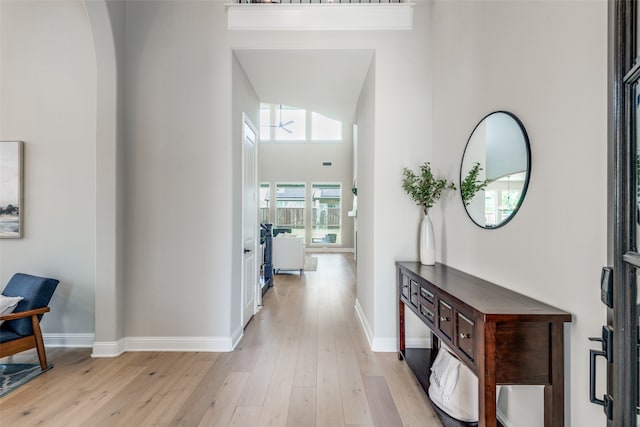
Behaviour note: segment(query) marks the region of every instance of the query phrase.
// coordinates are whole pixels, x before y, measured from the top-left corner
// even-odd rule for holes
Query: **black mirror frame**
[[[515,208],[509,217],[495,226],[488,226],[479,224],[470,214],[461,196],[463,207],[467,215],[475,225],[486,230],[492,230],[502,227],[511,221],[517,214],[525,198],[527,192],[531,174],[532,161],[531,160],[531,151],[529,137],[523,124],[519,118],[514,114],[508,111],[502,110],[496,110],[485,115],[476,125],[470,134],[464,149],[460,165],[460,171],[459,184],[461,184],[463,179],[462,174],[462,169],[466,152],[470,141],[476,130],[488,117],[494,114],[502,113],[507,115],[513,119],[519,127],[523,136],[526,154],[526,174],[521,194]]]

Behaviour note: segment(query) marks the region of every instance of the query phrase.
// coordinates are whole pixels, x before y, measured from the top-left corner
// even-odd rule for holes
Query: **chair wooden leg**
[[[33,331],[36,344],[37,353],[42,370],[47,370],[48,367],[46,358],[46,354],[40,326],[39,321],[37,315],[31,316],[32,322]]]

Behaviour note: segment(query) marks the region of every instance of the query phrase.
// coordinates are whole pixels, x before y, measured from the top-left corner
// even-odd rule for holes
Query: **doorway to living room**
[[[349,252],[355,255],[357,226],[357,140],[354,133],[359,98],[364,82],[373,66],[374,50],[301,50],[239,49],[232,52],[241,72],[234,72],[234,79],[246,79],[247,90],[241,95],[252,99],[238,100],[234,90],[234,101],[254,109],[246,114],[258,118],[259,137],[258,150],[258,187],[259,222],[272,224],[273,238],[286,234],[301,239],[305,252]],[[263,238],[261,273],[265,274],[265,242]],[[272,265],[274,271],[280,270],[279,265]],[[263,285],[268,287],[271,282],[263,280]]]

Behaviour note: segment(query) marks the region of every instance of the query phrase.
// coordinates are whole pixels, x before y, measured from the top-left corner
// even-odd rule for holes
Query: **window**
[[[306,139],[306,110],[290,106],[269,104],[262,103],[260,110],[260,136],[261,140],[296,141],[301,141]]]
[[[276,120],[272,127],[275,129],[275,139],[283,141],[296,140],[306,140],[306,110],[297,108],[279,105],[276,114]]]
[[[287,229],[293,236],[305,238],[305,220],[306,188],[305,184],[300,183],[288,184],[278,183],[276,186],[276,215],[275,228],[280,228]]]
[[[485,224],[497,224],[496,218],[498,217],[497,213],[498,207],[496,200],[497,200],[497,190],[486,189],[485,194]]]
[[[343,141],[342,128],[342,122],[330,118],[315,112],[311,112],[301,108],[277,104],[260,103],[260,139],[263,141]]]
[[[271,223],[269,210],[270,206],[270,183],[261,183],[259,191],[259,206],[260,214],[259,219],[261,223]]]
[[[271,140],[271,131],[272,127],[271,126],[272,122],[271,117],[271,105],[262,103],[260,105],[260,140]]]
[[[312,186],[312,195],[311,199],[312,207],[312,244],[341,244],[341,184],[322,184],[314,183]]]
[[[318,113],[312,112],[311,117],[312,131],[311,129],[312,140],[317,141],[338,141],[342,140],[342,122],[329,118]]]
[[[501,195],[500,213],[501,221],[511,216],[512,212],[516,209],[517,203],[520,198],[520,190],[502,190]]]
[[[485,218],[486,224],[497,224],[508,218],[516,208],[520,198],[520,194],[524,184],[525,173],[515,173],[492,181],[487,187],[485,191]]]

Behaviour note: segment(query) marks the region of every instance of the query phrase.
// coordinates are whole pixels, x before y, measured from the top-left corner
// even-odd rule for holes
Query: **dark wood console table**
[[[570,314],[541,302],[439,263],[427,267],[417,262],[396,262],[399,294],[399,359],[406,357],[404,314],[407,306],[431,329],[433,346],[437,349],[441,340],[478,376],[479,418],[479,427],[496,427],[496,385],[519,384],[544,385],[544,427],[560,427],[564,425],[564,376],[563,323],[572,321]]]

